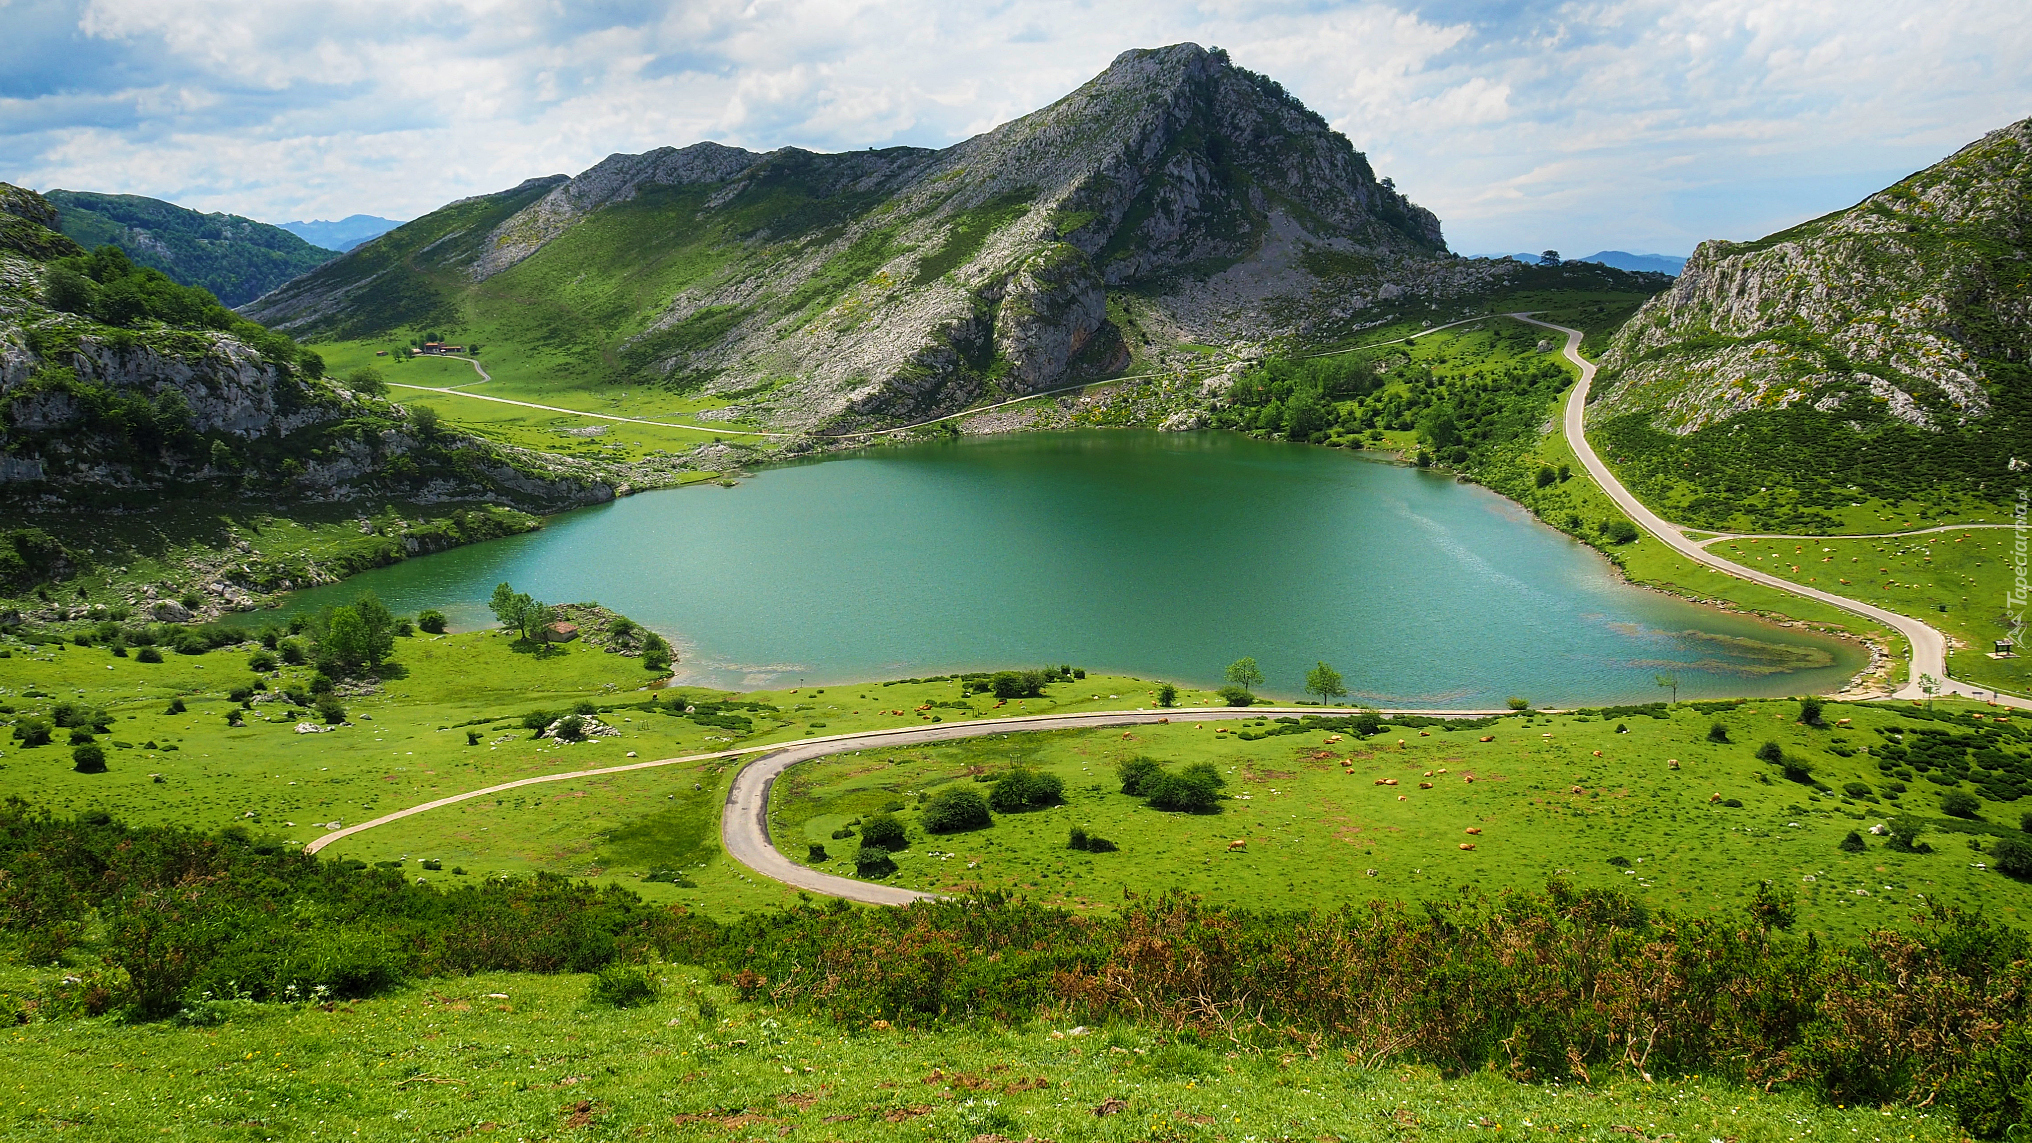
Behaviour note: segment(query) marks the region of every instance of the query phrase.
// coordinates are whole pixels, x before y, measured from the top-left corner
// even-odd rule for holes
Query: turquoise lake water
[[[1323,448],[1257,441],[1229,434],[1095,430],[917,443],[765,470],[733,488],[697,487],[648,493],[552,518],[541,532],[415,559],[292,597],[288,611],[344,601],[370,589],[400,613],[438,606],[462,628],[489,623],[484,603],[498,581],[552,601],[596,600],[666,633],[680,652],[680,681],[735,688],[880,679],[1057,662],[1210,686],[1241,655],[1261,662],[1270,696],[1298,697],[1305,671],[1323,659],[1343,673],[1353,701],[1404,706],[1490,706],[1516,694],[1548,706],[1662,700],[1654,675],[1676,670],[1680,697],[1797,694],[1839,687],[1867,658],[1857,645],[1718,612],[1622,583],[1598,553],[1535,521],[1514,503],[1453,478]]]

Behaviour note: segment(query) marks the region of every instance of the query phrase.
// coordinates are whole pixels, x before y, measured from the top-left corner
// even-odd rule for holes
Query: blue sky
[[[1750,238],[1847,204],[2032,110],[2032,6],[2018,0],[1919,3],[1590,0],[1491,3],[1055,2],[951,4],[919,0],[705,0],[701,2],[481,0],[307,4],[277,0],[0,0],[0,178],[32,187],[132,192],[273,221],[367,213],[402,218],[539,174],[579,172],[606,155],[710,139],[760,150],[789,144],[826,151],[896,143],[941,147],[1049,102],[1103,68],[1121,49],[1186,41],[1227,48],[1236,62],[1276,78],[1353,139],[1398,186],[1441,215],[1452,248],[1470,253],[1557,248],[1574,255],[1605,247],[1684,254],[1702,237]]]

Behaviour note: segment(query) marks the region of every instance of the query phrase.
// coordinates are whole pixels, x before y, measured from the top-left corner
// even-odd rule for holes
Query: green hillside
[[[334,253],[311,244],[282,228],[223,213],[203,213],[144,196],[53,190],[44,196],[59,209],[60,230],[86,248],[117,244],[135,264],[161,271],[178,283],[204,288],[229,307],[240,306],[333,258]]]
[[[2032,437],[2032,329],[2022,302],[2032,284],[2025,239],[2032,209],[2032,119],[2003,128],[1852,207],[1753,242],[1703,242],[1674,284],[1620,329],[1604,356],[1590,436],[1631,487],[1669,519],[1705,528],[1799,532],[1845,529],[1880,514],[1931,520],[1978,514],[2015,496]]]

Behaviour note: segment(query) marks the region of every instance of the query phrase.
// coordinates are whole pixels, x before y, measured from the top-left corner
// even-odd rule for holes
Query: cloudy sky
[[[459,196],[500,189],[537,174],[578,172],[607,154],[710,139],[760,150],[789,144],[823,151],[893,144],[944,146],[1051,101],[1131,47],[1190,41],[1227,48],[1237,63],[1277,78],[1368,152],[1378,171],[1442,217],[1452,247],[1466,253],[1614,248],[1684,254],[1702,237],[1752,237],[1839,207],[2032,110],[2032,6],[2021,0],[1767,0],[1616,0],[1354,3],[1259,0],[950,3],[937,0],[440,0],[301,3],[278,0],[0,0],[0,178],[33,187],[131,192],[275,222],[363,213],[407,219]]]

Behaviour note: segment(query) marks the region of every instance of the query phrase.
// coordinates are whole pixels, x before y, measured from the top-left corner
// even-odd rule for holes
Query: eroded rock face
[[[1685,436],[1742,414],[1808,405],[1825,413],[1849,409],[1931,431],[1981,421],[1993,412],[1999,363],[2022,362],[2032,345],[2032,301],[2026,293],[2025,251],[2032,213],[2032,119],[1992,133],[1951,157],[1849,209],[1753,243],[1704,242],[1671,288],[1649,302],[1618,333],[1602,360],[1602,397],[1589,410],[1595,420],[1643,411],[1657,428]]]
[[[1107,321],[1105,285],[1087,257],[1076,247],[1058,242],[1027,258],[1012,276],[1002,296],[994,328],[995,347],[1011,364],[1010,374],[1019,380],[1016,387],[1028,391],[1050,387],[1068,376],[1070,364]]]

